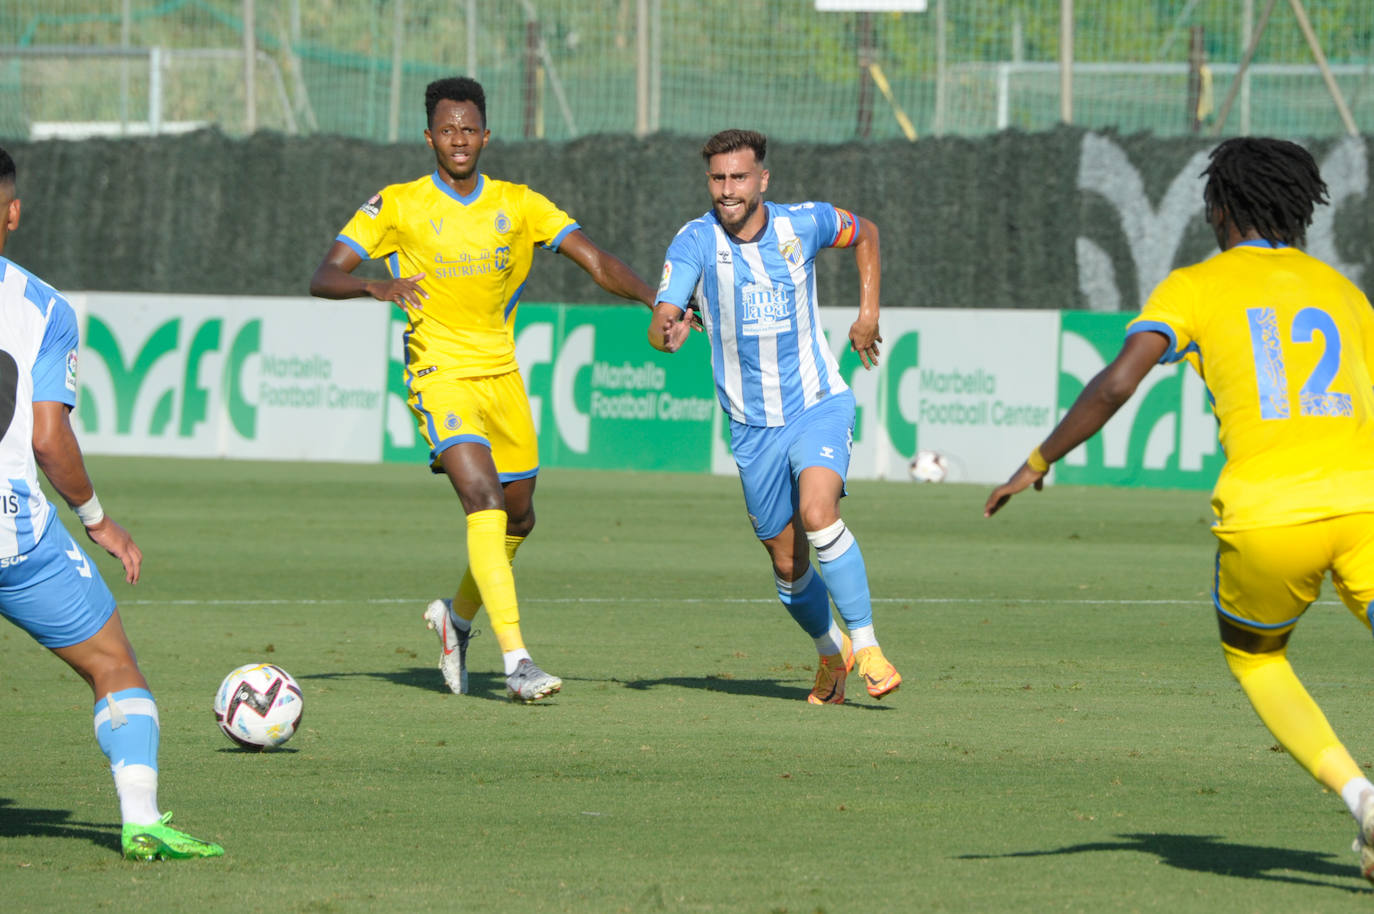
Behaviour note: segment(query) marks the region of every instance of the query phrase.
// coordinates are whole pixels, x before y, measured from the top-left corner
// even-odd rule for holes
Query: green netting
[[[818,13],[810,0],[206,0],[8,0],[0,5],[0,57],[0,136],[78,135],[100,124],[129,133],[211,124],[233,137],[255,130],[343,135],[379,141],[417,137],[423,129],[422,89],[436,76],[471,71],[488,86],[492,133],[509,140],[561,140],[602,133],[708,134],[725,125],[748,124],[781,139],[811,142],[902,138],[904,116],[918,136],[1049,129],[1061,121],[1059,3],[1027,0],[930,0],[925,13]],[[1072,122],[1080,126],[1180,136],[1198,129],[1209,130],[1268,0],[1075,0]],[[1225,132],[1263,132],[1294,136],[1334,136],[1346,130],[1289,0],[1278,0],[1226,125]],[[1317,39],[1357,125],[1374,123],[1374,4],[1364,0],[1303,0]],[[246,67],[245,21],[252,13],[252,68]]]

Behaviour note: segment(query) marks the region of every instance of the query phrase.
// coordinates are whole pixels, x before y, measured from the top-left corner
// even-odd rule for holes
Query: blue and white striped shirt
[[[753,426],[782,426],[825,397],[848,390],[821,328],[813,260],[823,247],[846,247],[857,241],[858,223],[852,213],[823,202],[784,205],[764,201],[769,221],[759,238],[744,244],[724,230],[713,210],[684,226],[669,247],[657,299],[685,310],[695,301],[711,342],[713,373],[721,406],[734,421]]]
[[[33,402],[56,401],[71,406],[75,404],[78,334],[74,309],[65,298],[37,277],[0,255],[0,558],[11,558],[34,549],[53,509],[39,485],[33,449]]]

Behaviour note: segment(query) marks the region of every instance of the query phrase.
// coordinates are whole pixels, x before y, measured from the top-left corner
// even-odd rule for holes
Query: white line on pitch
[[[876,598],[871,601],[878,604],[1058,605],[1098,605],[1121,606],[1160,605],[1169,606],[1202,606],[1211,603],[1206,597],[1190,600],[1166,599],[1070,599],[1003,597],[963,598],[943,597],[912,597],[908,598]],[[425,604],[426,597],[406,598],[330,599],[186,599],[164,600],[121,600],[120,605],[158,606],[163,605],[200,606],[231,605],[235,606],[276,605],[336,605],[363,604],[368,605]],[[700,604],[774,604],[776,600],[767,598],[669,597],[620,598],[610,597],[541,598],[533,597],[520,600],[525,605],[560,604],[632,604],[643,603],[695,605]],[[1319,601],[1317,605],[1340,605],[1339,600]]]

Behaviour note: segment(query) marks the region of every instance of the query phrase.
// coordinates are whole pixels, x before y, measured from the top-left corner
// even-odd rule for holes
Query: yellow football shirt
[[[1157,287],[1127,332],[1157,331],[1170,338],[1170,348],[1160,363],[1187,359],[1202,377],[1212,398],[1226,461],[1213,492],[1212,505],[1223,528],[1240,529],[1298,523],[1374,509],[1374,393],[1369,366],[1374,365],[1374,315],[1365,294],[1331,267],[1297,249],[1247,241],[1194,266],[1175,270]]]
[[[479,175],[474,193],[462,197],[440,179],[437,171],[415,181],[387,186],[356,211],[337,238],[367,259],[383,258],[392,277],[425,275],[419,282],[428,295],[420,311],[410,311],[406,340],[407,385],[432,373],[452,377],[475,377],[499,374],[516,369],[513,327],[517,307],[531,266],[535,244],[553,251],[578,224],[546,198],[528,187]]]

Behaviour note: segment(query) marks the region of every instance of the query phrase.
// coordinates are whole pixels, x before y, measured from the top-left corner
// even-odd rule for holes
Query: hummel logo
[[[72,549],[64,551],[68,558],[79,565],[76,570],[80,576],[87,578],[91,578],[91,573],[89,565],[76,543],[73,539],[71,542]]]
[[[820,455],[826,459],[834,459],[834,448],[827,446],[823,446],[820,450]]]

